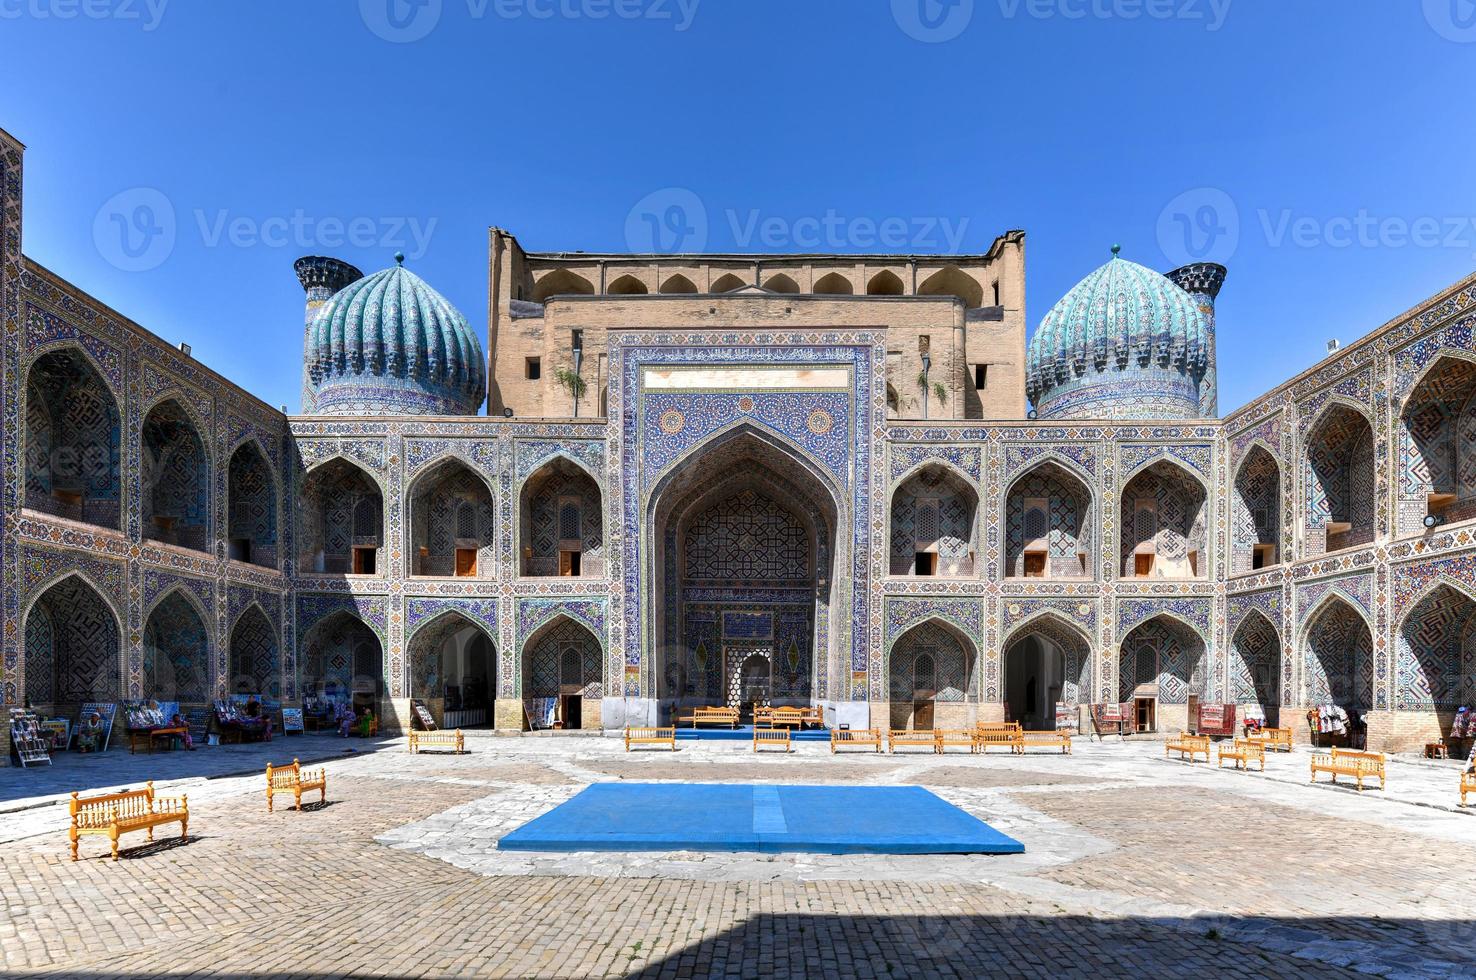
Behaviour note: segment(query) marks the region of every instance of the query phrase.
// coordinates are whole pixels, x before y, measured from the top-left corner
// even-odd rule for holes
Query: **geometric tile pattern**
[[[601,644],[585,625],[564,617],[537,636],[525,653],[523,698],[545,698],[568,694],[579,694],[589,700],[603,697]]]
[[[276,699],[281,697],[281,674],[278,642],[275,629],[260,608],[253,604],[238,619],[230,635],[228,689],[230,693],[253,693]]]
[[[201,550],[206,548],[209,522],[210,461],[199,431],[188,413],[179,401],[171,399],[154,407],[145,419],[142,432],[142,525],[145,538]]]
[[[1448,585],[1440,584],[1429,592],[1410,612],[1398,634],[1396,649],[1395,707],[1399,710],[1450,710],[1476,704],[1476,601]]]
[[[27,696],[34,705],[72,705],[85,701],[113,701],[121,698],[120,667],[120,629],[115,617],[100,595],[78,576],[68,576],[50,587],[30,608],[25,627],[25,650],[28,672]]]
[[[1274,458],[1261,446],[1255,444],[1245,456],[1236,475],[1232,500],[1233,540],[1232,573],[1252,571],[1254,545],[1279,545],[1281,488],[1279,469]]]
[[[938,556],[936,574],[940,576],[966,576],[974,574],[973,549],[977,495],[955,471],[941,464],[927,464],[917,471],[897,488],[892,497],[891,514],[891,573],[895,575],[912,574],[917,551],[934,551]]]
[[[1306,437],[1306,523],[1309,528],[1324,528],[1330,523],[1348,523],[1351,530],[1327,534],[1326,550],[1331,552],[1373,541],[1375,529],[1375,469],[1372,433],[1367,419],[1356,410],[1339,403],[1328,408],[1320,421]]]
[[[1135,627],[1124,640],[1121,647],[1119,675],[1119,701],[1130,701],[1139,685],[1156,685],[1158,702],[1173,705],[1187,704],[1190,693],[1204,696],[1204,662],[1205,646],[1203,640],[1181,622],[1165,617],[1156,617]]]
[[[1304,640],[1304,704],[1311,706],[1334,704],[1362,713],[1371,710],[1373,703],[1374,665],[1371,635],[1366,620],[1342,598],[1335,597],[1325,602],[1307,629]]]
[[[143,692],[145,698],[180,702],[184,704],[202,704],[209,701],[213,692],[211,650],[212,646],[201,615],[182,590],[174,590],[156,605],[148,617],[144,635]]]
[[[228,537],[233,540],[244,539],[250,542],[249,562],[269,568],[277,567],[277,487],[267,460],[255,441],[248,441],[240,446],[231,456],[228,469]]]
[[[119,527],[121,492],[121,425],[116,399],[88,360],[77,348],[65,348],[41,356],[32,364],[26,391],[25,504],[32,509],[114,528]]]
[[[1244,619],[1232,637],[1230,648],[1231,690],[1236,704],[1260,706],[1267,718],[1272,718],[1280,702],[1279,688],[1281,675],[1281,644],[1275,626],[1260,612],[1250,612]]]
[[[1160,461],[1139,472],[1124,488],[1121,509],[1121,566],[1124,577],[1134,573],[1134,556],[1139,546],[1152,543],[1156,558],[1155,573],[1173,578],[1202,577],[1205,573],[1206,498],[1203,485],[1174,463]],[[1191,571],[1190,552],[1197,552],[1198,565]]]
[[[1023,577],[1025,573],[1025,545],[1044,538],[1047,546],[1046,574],[1050,577],[1080,577],[1091,574],[1091,564],[1083,569],[1080,557],[1092,554],[1091,529],[1088,523],[1091,513],[1091,494],[1079,479],[1055,462],[1046,461],[1019,478],[1011,487],[1007,501],[1005,574],[1010,577]],[[1026,501],[1040,500],[1046,506],[1026,508]]]
[[[896,703],[930,700],[941,702],[963,702],[973,685],[974,656],[964,641],[951,629],[935,621],[929,621],[916,626],[900,637],[892,647],[889,656],[889,700]]]

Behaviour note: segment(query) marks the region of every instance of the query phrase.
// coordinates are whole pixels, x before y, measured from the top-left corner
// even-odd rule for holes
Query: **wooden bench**
[[[802,729],[804,724],[804,711],[797,707],[778,707],[771,710],[769,721],[770,727],[792,727],[796,729]]]
[[[678,718],[678,723],[685,722],[691,722],[693,729],[702,724],[726,724],[731,729],[735,729],[739,720],[739,712],[737,708],[723,707],[696,707],[688,714]]]
[[[1021,736],[1020,752],[1023,753],[1025,749],[1035,746],[1044,746],[1056,748],[1060,748],[1063,754],[1071,754],[1072,748],[1072,739],[1069,733],[1062,731],[1022,731]]]
[[[105,835],[110,838],[112,858],[116,862],[119,857],[119,838],[123,833],[147,829],[149,842],[154,840],[153,830],[155,826],[177,821],[181,827],[181,839],[187,839],[188,813],[187,796],[171,797],[156,797],[150,780],[145,789],[85,798],[73,792],[69,803],[71,856],[73,862],[78,860],[79,837],[87,835]]]
[[[169,726],[156,728],[128,729],[129,753],[134,755],[138,742],[143,742],[148,750],[149,754],[153,753],[156,739],[164,739],[172,751],[175,740],[183,740],[188,730],[185,726]]]
[[[633,745],[665,745],[672,751],[676,751],[676,727],[627,727],[624,731],[625,752],[630,752]]]
[[[1015,754],[1022,754],[1024,748],[1023,733],[1019,722],[980,722],[975,725],[974,738],[978,751],[985,753],[992,747],[1005,747]]]
[[[1364,779],[1379,778],[1381,791],[1386,787],[1385,755],[1378,753],[1334,747],[1327,753],[1313,754],[1311,761],[1311,779],[1314,783],[1319,772],[1329,773],[1335,785],[1339,775],[1355,778],[1357,789],[1361,792]]]
[[[753,751],[758,752],[762,746],[768,748],[779,747],[786,753],[791,751],[791,734],[788,728],[755,728],[753,735]]]
[[[1182,760],[1194,761],[1196,755],[1203,755],[1205,763],[1210,762],[1211,742],[1210,737],[1190,734],[1181,732],[1178,737],[1165,742],[1166,757],[1174,752],[1179,752]]]
[[[302,770],[299,760],[295,758],[291,766],[277,767],[268,764],[266,768],[266,796],[269,812],[273,812],[274,804],[274,794],[292,792],[296,809],[301,813],[303,792],[320,791],[320,803],[326,802],[326,769]]]
[[[891,729],[888,735],[888,748],[889,752],[895,753],[899,747],[908,748],[926,747],[930,752],[937,752],[936,739],[932,730],[922,729],[905,730]]]
[[[1461,806],[1466,807],[1466,799],[1468,794],[1476,794],[1476,768],[1461,774],[1460,791]]]
[[[1258,763],[1260,770],[1264,772],[1267,743],[1259,739],[1236,739],[1230,744],[1223,744],[1218,747],[1218,756],[1217,767],[1222,767],[1227,759],[1232,761],[1236,769],[1248,770],[1250,762],[1254,761]]]
[[[1260,731],[1249,736],[1251,740],[1263,742],[1267,750],[1276,750],[1286,752],[1292,752],[1292,730],[1288,728],[1265,728]]]
[[[840,746],[871,746],[879,754],[882,750],[882,738],[880,729],[870,728],[866,729],[850,729],[846,730],[836,729],[831,731],[830,738],[832,753],[835,754]]]
[[[454,730],[420,731],[411,729],[408,736],[408,749],[411,754],[416,754],[425,749],[449,749],[455,754],[465,754],[463,731],[459,729]]]
[[[973,729],[934,729],[935,749],[938,754],[943,754],[948,747],[965,747],[972,753],[978,752],[978,745]]]

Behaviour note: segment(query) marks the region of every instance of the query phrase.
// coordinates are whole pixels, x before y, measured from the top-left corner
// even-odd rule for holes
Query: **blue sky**
[[[1222,410],[1232,409],[1320,359],[1328,337],[1351,341],[1476,268],[1476,133],[1469,100],[1476,61],[1476,2],[1468,0],[949,0],[615,0],[218,0],[0,0],[0,125],[27,144],[25,252],[272,403],[298,409],[302,295],[290,265],[300,253],[333,253],[373,272],[399,251],[478,326],[486,324],[486,227],[507,227],[531,249],[625,250],[659,237],[715,250],[982,251],[1006,228],[1027,230],[1028,318],[1032,328],[1065,290],[1123,245],[1123,256],[1163,270],[1198,257],[1230,266],[1219,317]],[[677,216],[652,231],[639,215]]]

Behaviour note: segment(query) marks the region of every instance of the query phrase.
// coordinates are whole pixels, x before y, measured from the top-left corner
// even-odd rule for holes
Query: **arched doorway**
[[[1304,704],[1310,708],[1335,705],[1348,712],[1351,720],[1358,720],[1372,708],[1374,680],[1371,633],[1367,622],[1353,606],[1339,596],[1332,596],[1315,612],[1306,629],[1304,663]]]
[[[546,624],[528,638],[524,646],[521,684],[528,727],[597,728],[601,723],[601,701],[603,697],[602,647],[600,641],[587,626],[566,616],[560,616]]]
[[[1236,704],[1245,707],[1259,707],[1268,726],[1276,727],[1280,724],[1281,641],[1274,625],[1261,613],[1252,610],[1235,631],[1231,641],[1231,684]]]
[[[891,728],[920,730],[968,727],[975,719],[975,653],[973,644],[956,629],[939,621],[931,620],[912,627],[894,642],[889,655],[888,683]]]
[[[1166,460],[1160,460],[1137,473],[1122,490],[1120,514],[1122,575],[1126,578],[1205,578],[1208,566],[1206,547],[1206,495],[1204,485],[1185,469]]]
[[[1400,445],[1398,534],[1403,535],[1423,533],[1423,519],[1429,515],[1448,523],[1476,518],[1476,363],[1459,356],[1438,358],[1410,393],[1400,417],[1402,425],[1396,430]]]
[[[1021,474],[1011,486],[1006,496],[1006,537],[1005,576],[1012,578],[1082,578],[1091,576],[1091,493],[1081,480],[1059,463],[1046,461]]]
[[[1059,703],[1072,710],[1090,697],[1090,644],[1080,631],[1049,615],[1022,626],[1006,644],[1004,660],[1005,677],[1004,696],[1007,720],[1021,722],[1027,729],[1050,730],[1056,728],[1056,708]]]
[[[228,497],[227,520],[228,553],[231,559],[271,568],[277,567],[277,487],[272,471],[262,451],[254,441],[248,441],[237,448],[230,458],[228,466]]]
[[[1236,474],[1232,496],[1233,530],[1231,569],[1232,573],[1242,573],[1277,564],[1280,560],[1280,471],[1275,459],[1262,446],[1254,445],[1247,453]]]
[[[64,349],[42,355],[32,364],[26,386],[25,435],[25,507],[118,530],[121,526],[120,417],[115,397],[91,362],[79,349]]]
[[[34,707],[71,717],[83,702],[117,702],[122,697],[121,664],[121,636],[118,620],[100,594],[78,575],[69,575],[47,588],[31,606],[24,622],[25,696]]]
[[[890,570],[892,575],[923,577],[971,577],[975,570],[978,495],[966,480],[954,470],[939,464],[927,464],[898,485],[893,495],[890,512]]]
[[[228,692],[234,694],[255,694],[274,700],[281,698],[281,673],[277,632],[260,607],[253,604],[239,617],[230,634]]]
[[[833,493],[796,449],[760,431],[743,426],[710,443],[665,478],[651,497],[649,546],[654,579],[649,618],[657,656],[657,688],[664,712],[695,705],[731,705],[748,714],[755,705],[812,705],[818,674],[829,661],[833,576],[838,521]]]
[[[496,646],[484,627],[460,613],[452,611],[444,613],[415,632],[410,639],[411,697],[422,700],[443,728],[472,728],[492,725],[496,694]]]
[[[520,494],[519,543],[522,574],[531,577],[599,577],[603,575],[604,547],[602,496],[598,484],[586,470],[566,458],[556,457],[543,465],[526,480]]]
[[[158,603],[149,614],[143,636],[143,696],[147,699],[178,702],[182,705],[203,705],[211,700],[214,690],[211,665],[209,634],[195,605],[177,588]]]
[[[349,574],[376,574],[380,572],[378,558],[383,542],[383,500],[378,483],[363,469],[341,457],[319,465],[306,474],[298,500],[298,571],[308,573]]]
[[[1324,413],[1306,436],[1306,461],[1305,522],[1307,553],[1313,555],[1371,543],[1375,534],[1375,501],[1376,491],[1373,435],[1368,419],[1360,412],[1344,404],[1334,403]]]
[[[1119,670],[1119,701],[1133,704],[1141,721],[1146,717],[1152,730],[1175,731],[1188,729],[1188,703],[1190,695],[1204,696],[1205,640],[1191,627],[1172,617],[1160,615],[1141,623],[1130,632],[1121,644]]]
[[[1397,636],[1395,708],[1423,730],[1410,734],[1410,742],[1449,737],[1457,708],[1476,706],[1476,603],[1467,592],[1442,583],[1423,596],[1408,614]]]
[[[352,612],[340,610],[325,617],[305,635],[300,666],[302,682],[300,686],[306,706],[309,699],[351,706],[357,710],[370,709],[382,718],[380,701],[384,695],[384,673],[382,644],[375,632]]]
[[[155,406],[147,415],[142,426],[142,528],[145,539],[206,551],[209,516],[209,459],[203,442],[191,417],[178,401],[170,399]]]
[[[444,460],[415,479],[410,489],[410,552],[413,576],[488,577],[492,575],[494,539],[494,502],[487,483],[459,460]]]

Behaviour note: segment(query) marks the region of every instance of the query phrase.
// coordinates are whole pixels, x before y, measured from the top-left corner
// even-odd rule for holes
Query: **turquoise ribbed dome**
[[[1040,418],[1194,418],[1200,415],[1198,388],[1211,358],[1208,320],[1198,301],[1162,274],[1119,257],[1114,246],[1114,257],[1071,289],[1042,320],[1028,347],[1026,379],[1028,395]]]
[[[308,367],[310,412],[331,415],[476,415],[486,395],[486,366],[481,344],[461,313],[417,275],[397,265],[347,285],[324,304],[307,329],[304,354]]]

